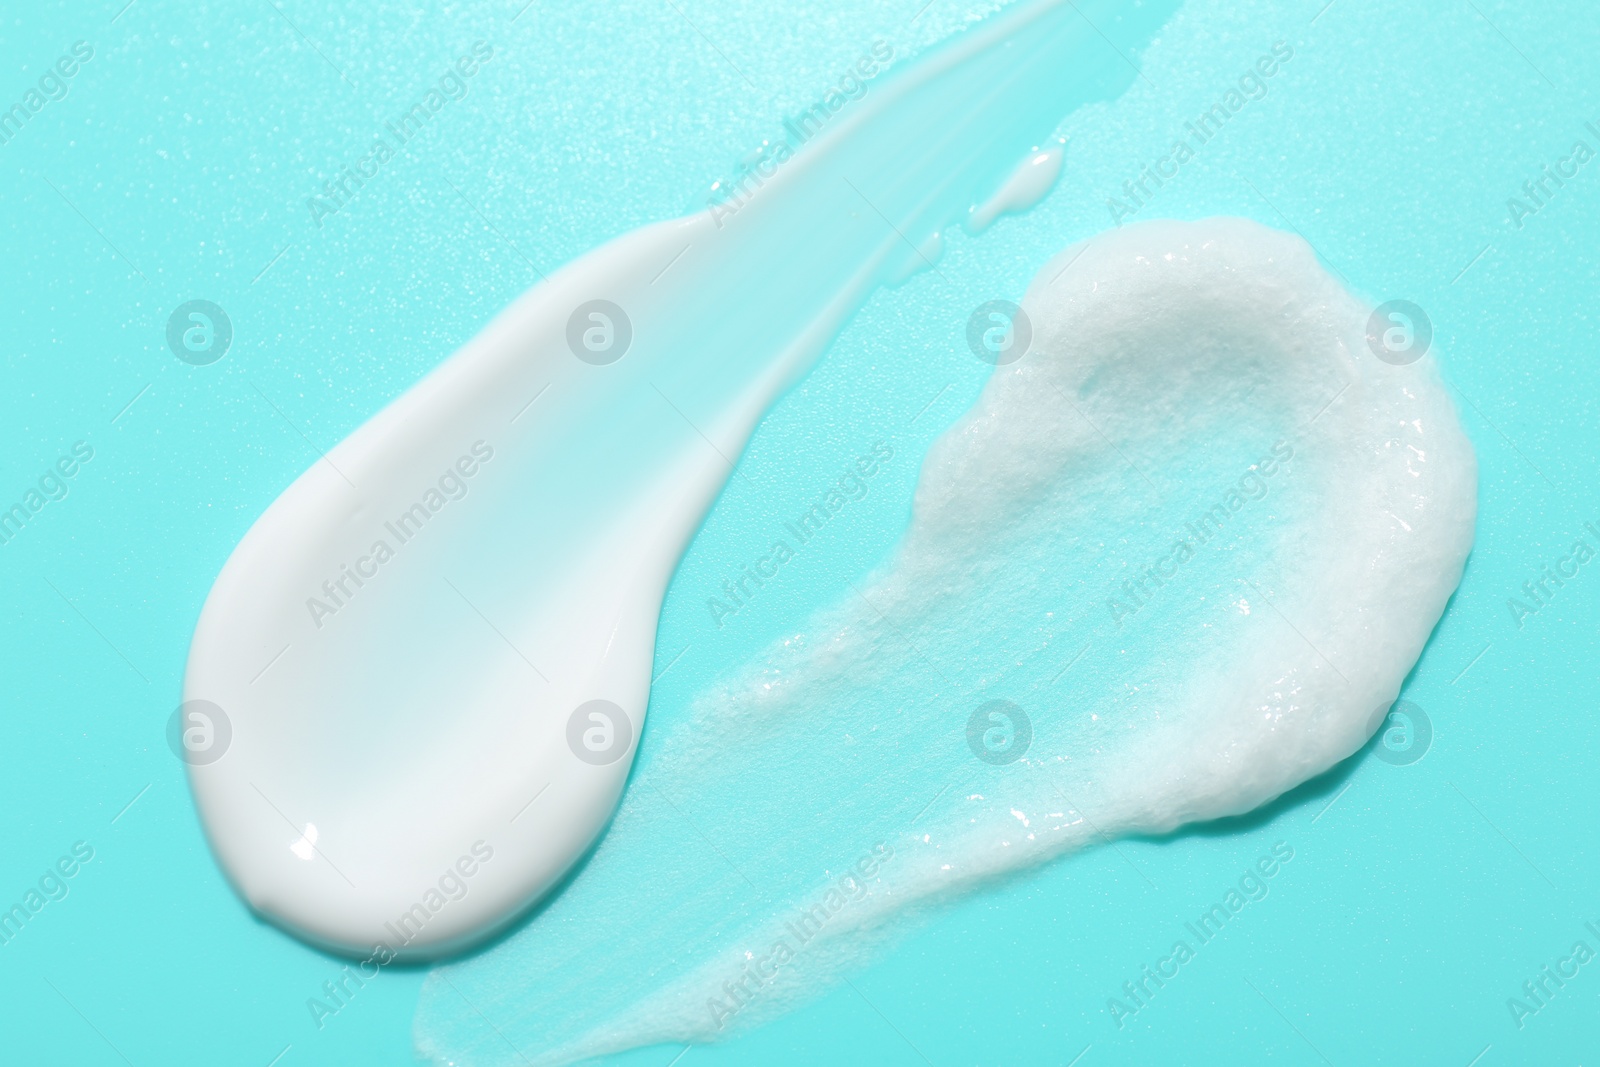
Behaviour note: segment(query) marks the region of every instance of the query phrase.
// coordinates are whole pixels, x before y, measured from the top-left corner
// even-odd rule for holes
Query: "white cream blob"
[[[1002,214],[1023,212],[1043,199],[1059,177],[1064,158],[1064,151],[1062,145],[1054,145],[1045,149],[1032,152],[1026,159],[987,201],[973,209],[965,222],[969,232],[977,233],[987,228]]]
[[[1357,751],[1395,698],[1459,580],[1474,533],[1477,463],[1431,355],[1403,367],[1380,360],[1365,341],[1371,310],[1327,274],[1304,241],[1245,220],[1130,225],[1065,251],[1041,270],[1023,302],[1034,340],[1020,361],[997,370],[973,408],[934,444],[923,465],[909,528],[893,558],[827,614],[704,697],[640,768],[608,834],[575,880],[519,932],[477,957],[436,971],[424,991],[416,1028],[419,1048],[439,1062],[482,1065],[563,1063],[646,1044],[711,1041],[771,1018],[829,988],[926,906],[1111,836],[1159,831],[1252,810]]]
[[[226,716],[225,745],[190,764],[191,786],[212,847],[230,880],[260,914],[319,945],[364,956],[379,944],[401,957],[437,957],[495,933],[556,883],[595,839],[619,797],[645,717],[657,612],[674,566],[761,414],[876,287],[939,256],[939,232],[1002,182],[1010,165],[1082,102],[1113,91],[1131,75],[1074,7],[1034,2],[996,18],[878,83],[799,152],[781,152],[753,188],[695,217],[646,226],[580,258],[535,287],[448,360],[315,463],[264,512],[223,567],[200,615],[189,655],[183,694]]]

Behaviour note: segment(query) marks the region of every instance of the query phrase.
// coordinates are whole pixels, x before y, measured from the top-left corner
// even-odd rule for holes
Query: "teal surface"
[[[1600,20],[1581,3],[1188,0],[1147,47],[1104,23],[1105,43],[1141,69],[1119,100],[1065,117],[1066,168],[1048,201],[976,238],[952,234],[939,270],[877,295],[763,425],[675,577],[662,620],[651,723],[681,715],[692,696],[830,603],[887,554],[904,526],[921,452],[978,394],[987,369],[964,348],[967,313],[998,294],[1013,297],[1059,248],[1127,219],[1237,214],[1301,233],[1358,293],[1423,306],[1481,462],[1480,532],[1464,583],[1403,693],[1432,723],[1424,757],[1398,766],[1370,749],[1251,818],[1087,852],[943,912],[877,966],[787,1019],[716,1048],[638,1050],[613,1062],[632,1064],[1568,1064],[1600,1055],[1600,963],[1577,963],[1575,943],[1600,951],[1600,849],[1593,834],[1599,562],[1560,563],[1579,537],[1600,549],[1600,379],[1595,372],[1600,224]],[[644,0],[622,4],[318,5],[301,0],[226,5],[114,0],[107,5],[9,4],[0,23],[0,110],[20,103],[29,117],[0,125],[0,510],[22,503],[27,520],[0,545],[0,688],[5,692],[0,904],[44,902],[0,948],[1,1058],[12,1063],[406,1065],[421,971],[388,968],[320,1028],[305,1004],[343,965],[252,919],[211,861],[166,734],[192,626],[213,576],[254,517],[303,469],[553,267],[634,226],[703,207],[708,187],[825,91],[880,35],[908,53],[987,9],[948,0],[909,3]],[[875,440],[892,442],[896,459],[752,604],[716,625],[705,601]],[[1294,852],[1254,899],[1120,1027],[1106,1006],[1278,842]],[[1294,54],[1166,183],[1134,203],[1126,189],[1281,40]],[[168,318],[191,299],[220,304],[233,327],[227,352],[207,366],[180,360],[168,343]],[[373,161],[374,136],[434,88],[441,106],[390,160]],[[370,172],[332,212],[325,187],[347,167]],[[481,40],[493,54],[458,85],[447,72]],[[1577,575],[1524,592],[1560,564]]]

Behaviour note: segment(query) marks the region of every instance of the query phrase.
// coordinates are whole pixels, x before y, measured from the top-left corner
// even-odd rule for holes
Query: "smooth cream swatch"
[[[399,958],[437,958],[493,935],[557,883],[601,831],[619,796],[644,724],[658,611],[672,571],[760,416],[877,287],[933,265],[943,229],[989,199],[1065,114],[1133,77],[1083,17],[1115,8],[1103,0],[1082,6],[1028,2],[875,79],[858,100],[831,93],[822,130],[712,209],[628,233],[561,268],[490,323],[484,331],[314,464],[254,523],[220,573],[198,620],[187,666],[184,699],[227,739],[189,768],[199,812],[222,869],[258,913],[317,945],[363,957],[379,946]],[[1001,200],[1040,195],[1054,173],[1036,171]],[[1154,28],[1159,3],[1129,17]]]

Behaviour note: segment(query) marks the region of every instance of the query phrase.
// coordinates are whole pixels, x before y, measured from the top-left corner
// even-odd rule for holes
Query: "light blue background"
[[[985,370],[962,346],[966,312],[997,293],[1016,297],[1049,254],[1112,224],[1105,203],[1278,39],[1296,58],[1137,217],[1237,214],[1301,232],[1360,293],[1423,305],[1482,463],[1479,537],[1463,584],[1404,692],[1432,718],[1433,747],[1419,764],[1395,768],[1365,753],[1252,818],[1078,856],[948,911],[848,987],[747,1038],[689,1052],[677,1063],[1114,1064],[1557,1064],[1600,1053],[1600,961],[1589,965],[1519,1031],[1505,1001],[1599,922],[1594,711],[1600,560],[1519,628],[1505,602],[1599,517],[1596,353],[1600,160],[1515,229],[1505,201],[1600,122],[1593,70],[1600,20],[1579,0],[1533,6],[1490,0],[1189,1],[1148,50],[1124,99],[1071,116],[1066,170],[1048,202],[976,239],[954,236],[941,270],[874,298],[821,363],[768,417],[677,574],[662,618],[657,670],[687,648],[653,690],[653,723],[681,714],[690,696],[825,606],[883,557],[903,529],[920,454],[981,388]],[[0,107],[12,104],[78,39],[95,57],[0,152],[0,504],[8,505],[78,439],[96,456],[0,555],[0,691],[5,692],[0,905],[16,900],[76,840],[96,855],[0,955],[0,1004],[7,1063],[405,1065],[421,971],[388,970],[319,1031],[304,1004],[341,965],[255,921],[223,881],[201,838],[180,766],[163,743],[196,613],[225,556],[265,505],[315,458],[464,341],[538,276],[608,237],[702,205],[706,189],[883,35],[904,52],[962,21],[959,0],[901,3],[638,0],[622,3],[331,4],[9,3],[0,20]],[[717,629],[703,601],[877,438],[897,450],[882,476],[750,606]],[[1295,860],[1124,1030],[1104,1004],[1276,840],[1293,845]],[[319,229],[304,204],[479,38],[496,50],[468,91]],[[165,348],[167,315],[193,297],[224,305],[236,335],[221,363],[191,368]],[[656,1047],[616,1061],[665,1067],[680,1051]]]

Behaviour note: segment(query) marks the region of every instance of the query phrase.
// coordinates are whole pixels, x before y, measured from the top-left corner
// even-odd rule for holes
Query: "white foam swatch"
[[[1421,651],[1461,575],[1475,527],[1476,461],[1430,355],[1401,367],[1377,358],[1365,340],[1372,311],[1329,276],[1302,240],[1240,219],[1131,225],[1066,251],[1042,269],[1022,304],[1033,334],[1025,356],[997,370],[972,410],[937,441],[924,461],[910,525],[892,559],[827,613],[701,700],[635,776],[610,832],[566,890],[506,942],[430,977],[417,1018],[418,1047],[441,1062],[480,1065],[561,1063],[643,1044],[710,1041],[770,1018],[832,986],[925,907],[1104,838],[1247,812],[1353,754],[1371,735]]]

